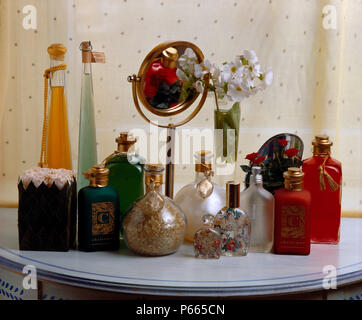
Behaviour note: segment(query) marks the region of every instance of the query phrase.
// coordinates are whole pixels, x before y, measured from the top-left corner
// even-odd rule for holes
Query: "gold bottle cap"
[[[211,160],[213,155],[211,151],[207,150],[202,150],[195,152],[195,156],[194,156],[196,161],[195,166],[195,170],[196,172],[200,172],[211,171],[212,169],[212,162]]]
[[[333,145],[333,142],[330,141],[328,135],[316,135],[315,138],[316,139],[312,141],[313,149],[313,154],[316,155],[326,155],[330,154],[330,150],[332,145]]]
[[[121,132],[119,138],[118,136],[115,140],[118,146],[118,152],[128,152],[131,147],[137,142],[137,140],[132,133],[126,132]]]
[[[94,166],[87,171],[88,172],[83,172],[84,177],[90,181],[90,186],[93,187],[104,187],[108,185],[108,181],[109,169],[101,165],[94,165]]]
[[[235,181],[228,181],[226,185],[226,198],[227,203],[226,204],[228,208],[239,208],[240,206],[240,183]]]
[[[291,167],[287,169],[289,170],[283,173],[285,188],[289,190],[295,190],[299,191],[303,189],[303,183],[304,175],[303,171],[299,168],[295,167]]]
[[[64,56],[67,51],[67,48],[62,44],[52,44],[52,45],[48,47],[47,51],[49,54],[51,59],[55,60],[62,61],[64,60]]]
[[[174,47],[170,47],[162,51],[162,64],[167,68],[175,68],[176,66],[176,62],[178,59],[178,53],[177,49],[173,48]]]
[[[163,176],[164,166],[161,164],[147,164],[144,166],[145,174],[145,183],[147,187],[153,183],[157,186],[159,186],[163,184]]]

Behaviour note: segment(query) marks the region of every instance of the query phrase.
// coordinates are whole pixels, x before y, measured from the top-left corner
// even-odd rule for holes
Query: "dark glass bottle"
[[[305,189],[310,191],[311,195],[311,241],[314,243],[338,244],[340,237],[341,204],[342,170],[342,166],[340,162],[332,158],[330,150],[333,143],[330,141],[328,136],[320,135],[315,137],[313,143],[313,156],[303,161],[303,170],[305,174],[304,185]]]
[[[137,140],[133,135],[127,132],[121,132],[119,137],[115,139],[119,147],[116,151],[104,160],[105,165],[109,170],[109,185],[115,188],[118,193],[120,204],[120,213],[122,218],[129,207],[139,198],[144,195],[143,178],[143,168],[145,161],[142,157],[135,153],[134,146]]]
[[[103,166],[95,165],[83,175],[90,181],[89,186],[81,189],[78,195],[78,246],[79,250],[86,251],[115,250],[119,248],[119,235],[120,223],[119,200],[117,192],[113,187],[108,185],[108,178],[109,170]]]
[[[275,253],[282,254],[309,255],[310,251],[311,227],[311,199],[310,192],[303,189],[303,182],[304,174],[300,168],[290,167],[284,174],[285,184],[285,188],[276,190],[274,195],[275,199],[275,227],[274,236]]]

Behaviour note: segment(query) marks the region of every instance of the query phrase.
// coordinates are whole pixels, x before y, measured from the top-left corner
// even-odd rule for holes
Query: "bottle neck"
[[[92,74],[92,72],[91,63],[83,63],[83,73],[84,75],[88,75]]]
[[[65,71],[63,70],[59,70],[50,73],[50,86],[53,87],[64,87],[65,83]],[[64,62],[63,60],[57,60],[51,59],[50,62],[50,66],[51,68],[65,63]]]
[[[331,152],[331,150],[330,146],[323,146],[325,147],[318,145],[320,146],[313,146],[313,155],[316,156],[330,156]]]
[[[146,193],[152,190],[157,192],[162,193],[162,184],[156,184],[158,185],[154,185],[152,188],[151,185],[146,185]]]
[[[250,175],[249,185],[252,186],[258,187],[261,188],[263,187],[263,184],[262,175],[258,175],[254,176],[255,175]]]

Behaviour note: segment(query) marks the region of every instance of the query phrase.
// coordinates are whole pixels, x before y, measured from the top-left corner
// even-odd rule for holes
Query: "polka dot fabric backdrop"
[[[311,156],[311,140],[316,133],[327,133],[334,142],[333,156],[343,162],[343,208],[345,216],[362,212],[361,134],[362,100],[361,79],[362,63],[361,0],[202,0],[61,0],[1,0],[0,49],[1,76],[0,83],[0,205],[15,206],[17,202],[17,178],[25,170],[39,162],[43,100],[43,71],[50,66],[46,49],[52,43],[63,43],[68,49],[66,56],[66,84],[73,163],[75,169],[77,161],[81,70],[80,41],[91,40],[96,51],[104,51],[107,64],[94,64],[93,69],[98,148],[98,159],[102,160],[115,149],[114,139],[121,130],[148,128],[143,120],[137,113],[133,103],[130,84],[126,80],[127,76],[137,72],[146,54],[159,43],[169,40],[185,40],[195,43],[209,60],[218,64],[230,60],[244,49],[255,50],[263,66],[272,66],[274,73],[274,81],[271,87],[255,96],[242,102],[242,113],[238,162],[246,164],[245,155],[255,151],[270,137],[281,132],[297,133],[305,143],[304,157]],[[213,128],[214,101],[209,97],[201,112],[185,128]],[[192,165],[177,165],[176,173],[177,188],[192,180],[194,174]],[[36,29],[24,29],[23,21],[27,14],[22,9],[30,3],[36,8]],[[237,175],[241,181],[244,175],[238,168]]]

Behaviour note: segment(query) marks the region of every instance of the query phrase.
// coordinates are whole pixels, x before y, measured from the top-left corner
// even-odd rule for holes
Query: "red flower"
[[[289,142],[285,139],[278,139],[278,143],[283,147],[285,147],[288,143]]]
[[[219,240],[215,240],[212,246],[212,247],[217,248],[220,246],[221,241]]]
[[[251,153],[246,156],[245,159],[252,161],[253,161],[260,155],[256,152],[252,153]]]
[[[289,148],[291,149],[287,149],[284,153],[287,157],[291,158],[297,155],[299,151],[298,149],[294,148]]]
[[[260,156],[258,157],[252,161],[254,165],[255,164],[258,165],[262,163],[265,159],[265,158],[264,156]]]

